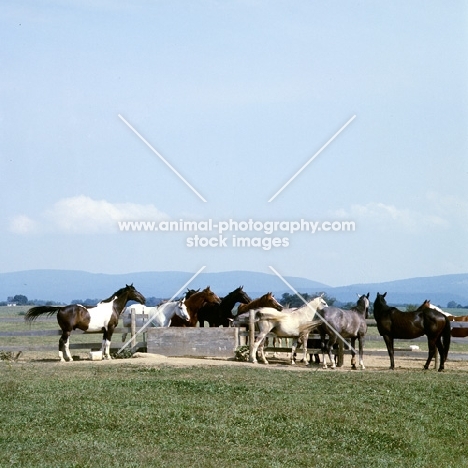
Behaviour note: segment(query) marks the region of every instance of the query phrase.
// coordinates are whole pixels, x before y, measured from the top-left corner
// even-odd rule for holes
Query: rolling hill
[[[51,300],[69,303],[74,300],[103,299],[125,285],[131,283],[146,296],[170,297],[194,275],[188,272],[141,272],[122,274],[100,274],[70,270],[28,270],[0,274],[0,301],[6,301],[8,297],[18,294],[26,295],[28,299]],[[418,304],[429,298],[434,304],[445,306],[450,300],[464,305],[468,304],[468,274],[456,274],[431,277],[412,278],[382,283],[367,283],[336,287],[301,277],[286,277],[287,281],[300,292],[314,293],[323,291],[343,302],[356,301],[356,293],[362,294],[370,291],[372,300],[377,292],[388,292],[388,302],[394,304]],[[190,288],[202,288],[208,285],[221,297],[241,285],[253,297],[257,297],[271,290],[279,299],[284,292],[293,293],[279,278],[272,274],[244,271],[231,271],[215,273],[202,273],[190,284]]]

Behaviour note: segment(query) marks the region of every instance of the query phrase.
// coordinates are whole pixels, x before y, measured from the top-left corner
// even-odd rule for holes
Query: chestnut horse
[[[271,291],[262,296],[251,301],[246,304],[242,304],[238,306],[237,313],[237,317],[240,318],[240,315],[246,314],[248,311],[256,309],[263,307],[271,307],[279,311],[283,310],[283,306],[276,300]]]
[[[219,297],[212,291],[209,286],[202,291],[198,292],[189,291],[189,297],[186,296],[185,301],[185,305],[190,316],[190,320],[188,322],[184,320],[177,316],[174,316],[170,325],[172,327],[195,327],[198,321],[198,312],[204,305],[208,303],[212,303],[219,304],[221,301]]]
[[[38,306],[29,309],[24,319],[31,322],[41,315],[46,314],[50,315],[57,314],[57,320],[62,332],[59,342],[59,355],[60,361],[65,362],[64,355],[64,351],[68,361],[72,361],[72,357],[69,351],[69,336],[73,330],[78,329],[89,332],[103,331],[102,350],[103,359],[112,359],[109,354],[112,335],[118,323],[119,318],[128,301],[132,300],[144,304],[146,300],[144,296],[134,288],[133,284],[127,285],[93,307],[83,306],[78,304],[65,306]]]
[[[440,361],[439,372],[443,371],[445,362],[447,358],[449,350],[451,337],[450,319],[442,313],[431,308],[424,308],[409,312],[403,312],[396,308],[388,306],[385,300],[386,293],[382,294],[378,293],[374,303],[374,317],[377,323],[377,327],[380,334],[384,338],[390,359],[390,369],[394,371],[394,339],[413,339],[425,335],[427,336],[429,349],[428,358],[423,368],[427,370],[431,361],[435,354],[437,348],[440,355]]]

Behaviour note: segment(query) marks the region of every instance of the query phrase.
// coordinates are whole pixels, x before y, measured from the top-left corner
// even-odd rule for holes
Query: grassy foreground
[[[467,374],[462,372],[385,371],[377,372],[287,372],[259,367],[159,367],[81,363],[62,365],[54,363],[0,363],[0,466],[57,467],[315,467],[468,467],[466,410],[468,401],[466,389]]]

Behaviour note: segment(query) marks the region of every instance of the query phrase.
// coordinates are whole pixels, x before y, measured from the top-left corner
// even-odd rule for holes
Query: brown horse
[[[444,314],[436,310],[429,308],[425,308],[410,312],[403,312],[396,308],[388,306],[385,300],[386,293],[382,294],[377,293],[374,305],[374,317],[377,323],[378,331],[385,341],[390,359],[390,369],[394,370],[394,339],[413,339],[425,335],[427,336],[429,352],[427,361],[423,369],[428,369],[430,363],[435,354],[437,348],[440,355],[440,362],[439,371],[444,370],[444,364],[447,358],[449,350],[451,337],[450,330],[450,321]]]
[[[65,306],[38,306],[29,309],[25,317],[25,321],[32,321],[41,315],[45,314],[52,315],[57,313],[57,320],[62,332],[59,342],[59,357],[61,362],[65,361],[64,356],[64,351],[68,361],[73,361],[69,349],[69,336],[73,330],[78,329],[89,332],[103,331],[102,350],[103,359],[112,359],[109,354],[112,335],[118,323],[119,318],[128,301],[133,300],[145,305],[145,298],[141,293],[136,290],[133,284],[119,290],[106,299],[97,304],[95,307],[88,307],[77,304]]]
[[[189,297],[185,299],[185,305],[190,316],[190,321],[188,322],[182,319],[177,316],[174,316],[171,323],[170,327],[195,327],[198,321],[198,312],[204,305],[208,303],[212,303],[219,304],[221,301],[219,297],[212,291],[209,286],[202,291],[198,292],[194,292],[190,291]]]
[[[237,310],[237,314],[238,318],[241,314],[244,314],[249,311],[252,310],[264,307],[271,307],[279,311],[283,310],[283,306],[277,302],[272,293],[273,292],[269,292],[264,295],[246,304],[240,304]]]

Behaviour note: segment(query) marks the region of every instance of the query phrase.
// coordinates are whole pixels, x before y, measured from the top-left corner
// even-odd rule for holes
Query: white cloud
[[[460,227],[465,230],[468,228],[468,201],[459,197],[450,195],[444,195],[434,192],[429,192],[426,197],[428,201],[432,206],[434,211],[441,214],[445,217],[449,218],[452,224]]]
[[[15,217],[10,224],[10,231],[19,234],[41,231],[48,231],[51,227],[62,232],[82,234],[104,232],[114,232],[118,231],[117,222],[129,220],[158,221],[170,218],[151,204],[146,205],[131,203],[112,203],[105,200],[95,200],[87,196],[79,196],[61,199],[43,213],[37,221],[22,215]]]
[[[397,227],[414,231],[418,231],[421,229],[430,227],[435,228],[446,228],[450,225],[447,220],[437,215],[427,215],[405,208],[399,208],[393,205],[387,205],[383,203],[378,203],[373,202],[363,205],[353,205],[347,210],[340,210],[333,213],[337,216],[353,220],[369,220],[381,226],[387,227],[391,225]]]
[[[33,233],[37,231],[37,224],[34,220],[24,215],[18,215],[12,219],[9,225],[9,230],[16,234],[26,234]]]

